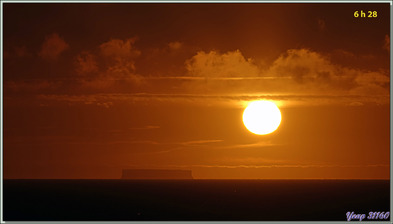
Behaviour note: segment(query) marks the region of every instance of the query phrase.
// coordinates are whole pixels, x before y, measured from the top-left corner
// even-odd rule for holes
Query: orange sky
[[[130,4],[19,4],[4,3],[4,73],[4,178],[120,178],[122,168],[192,169],[194,178],[378,178],[389,179],[390,133],[390,85],[389,66],[390,44],[389,4]],[[248,131],[242,123],[242,113],[248,101],[273,100],[281,109],[282,121],[277,131],[269,135],[257,136]],[[353,18],[353,12],[360,9],[378,11],[378,18]]]

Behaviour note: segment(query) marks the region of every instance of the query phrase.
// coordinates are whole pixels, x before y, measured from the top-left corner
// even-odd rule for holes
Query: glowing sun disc
[[[281,122],[281,113],[278,107],[273,102],[269,101],[252,101],[243,112],[243,122],[246,128],[251,132],[258,135],[263,135],[271,133],[275,131],[279,126]]]

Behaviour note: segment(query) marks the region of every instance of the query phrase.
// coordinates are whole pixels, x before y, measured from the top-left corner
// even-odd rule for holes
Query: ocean
[[[157,221],[347,221],[347,212],[367,215],[371,212],[390,212],[390,185],[389,180],[201,180],[197,179],[191,180],[14,180],[8,179],[4,182],[3,195],[4,221]],[[391,217],[387,219],[369,220],[365,219],[362,221],[388,221]]]

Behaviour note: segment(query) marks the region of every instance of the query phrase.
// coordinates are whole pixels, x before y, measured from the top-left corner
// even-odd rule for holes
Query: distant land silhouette
[[[175,170],[153,169],[123,169],[122,174],[122,179],[141,179],[139,180],[146,179],[193,179],[191,170]]]

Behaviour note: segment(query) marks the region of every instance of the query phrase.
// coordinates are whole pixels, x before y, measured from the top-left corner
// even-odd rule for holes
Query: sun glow
[[[269,134],[275,131],[279,126],[281,122],[281,113],[279,109],[276,104],[270,101],[252,101],[243,112],[243,122],[246,128],[251,132],[258,135],[264,135]]]

